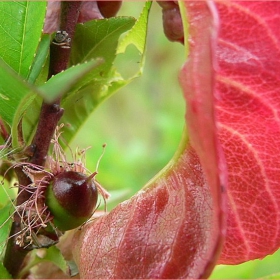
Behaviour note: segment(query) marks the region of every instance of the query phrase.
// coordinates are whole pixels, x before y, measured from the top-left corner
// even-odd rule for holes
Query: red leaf
[[[272,253],[280,247],[280,188],[279,184],[280,174],[280,121],[279,117],[280,103],[280,34],[279,30],[280,22],[280,1],[236,2],[222,1],[217,5],[220,16],[221,24],[217,54],[219,64],[217,89],[220,95],[220,100],[218,110],[219,134],[225,153],[229,175],[228,204],[229,210],[227,235],[224,249],[220,261],[221,263],[234,264],[257,258],[261,258]]]
[[[213,53],[215,49],[216,33],[216,15],[214,6],[199,2],[186,2],[191,26],[191,38],[192,43],[189,60],[182,71],[180,77],[188,104],[188,121],[191,147],[186,138],[177,154],[165,170],[152,181],[142,190],[129,200],[121,204],[106,216],[101,217],[78,232],[74,241],[74,256],[79,268],[81,278],[190,278],[208,277],[220,253],[223,231],[223,214],[221,190],[224,190],[224,178],[223,163],[219,155],[216,133],[213,91],[214,86]]]

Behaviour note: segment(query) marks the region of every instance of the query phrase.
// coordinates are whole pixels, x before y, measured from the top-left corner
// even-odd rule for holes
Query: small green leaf
[[[64,272],[67,272],[68,268],[67,262],[66,261],[63,256],[61,252],[56,246],[53,246],[47,249],[46,250],[46,254],[43,259],[45,261],[49,261],[53,263]]]
[[[34,126],[32,130],[26,130],[24,122],[23,127],[24,128],[23,132],[29,131],[27,132],[29,133],[24,133],[24,138],[27,144],[29,139],[30,140],[33,135],[34,134],[30,134],[35,131],[35,128],[38,120],[40,109],[40,107],[42,103],[42,98],[33,92],[30,92],[22,98],[22,99],[19,103],[16,111],[15,112],[12,126],[11,130],[12,138],[12,147],[17,148],[19,147],[18,138],[18,126],[19,122],[23,119],[23,117],[29,113],[32,115],[33,123],[34,121]],[[36,100],[40,100],[40,103],[36,104],[38,106],[34,107],[34,101]]]
[[[142,75],[144,66],[145,56],[146,41],[148,25],[148,19],[149,13],[153,2],[147,1],[144,7],[142,12],[137,21],[133,27],[126,35],[122,40],[119,45],[117,50],[117,54],[121,54],[125,52],[128,46],[131,45],[135,46],[138,51],[139,51],[140,56],[141,57],[136,59],[140,59],[140,62],[137,62],[137,69],[135,74],[131,72],[128,79],[127,78],[127,83],[131,81],[133,79]]]
[[[0,279],[12,279],[12,277],[4,266],[3,263],[0,262]]]
[[[135,24],[135,19],[131,17],[117,17],[113,18],[98,20],[93,20],[88,22],[84,24],[78,24],[76,28],[71,59],[72,64],[77,64],[95,58],[100,57],[104,59],[106,68],[110,67],[116,55],[116,50],[118,42],[120,35],[131,28]]]
[[[32,268],[38,264],[42,263],[43,262],[51,262],[55,265],[65,273],[67,272],[69,268],[66,261],[63,256],[61,252],[56,246],[52,246],[52,247],[45,249],[41,249],[41,254],[39,254],[44,256],[42,257],[37,255],[37,250],[34,250],[31,255],[29,263],[22,269],[19,275],[19,279],[20,278],[27,273]],[[42,254],[42,250],[44,250],[44,254]]]
[[[50,103],[59,97],[62,97],[64,94],[69,93],[75,90],[77,91],[83,84],[87,83],[86,77],[89,72],[96,68],[103,63],[103,59],[97,59],[89,62],[73,66],[49,79],[46,83],[39,88],[40,94],[46,102]]]
[[[26,95],[33,90],[30,85],[23,81],[13,70],[0,60],[0,78],[1,76],[0,85],[0,100],[1,116],[11,127],[15,113],[15,112],[22,98]]]
[[[0,1],[0,12],[1,16],[0,25],[0,37],[1,39],[0,56],[5,62],[7,64],[23,77],[27,79],[39,41],[41,37],[46,11],[46,1],[35,2],[29,1],[24,1],[20,2],[16,1],[13,2],[9,1]]]
[[[41,101],[40,93],[35,86],[30,85],[24,81],[9,67],[0,60],[0,98],[1,118],[11,127],[12,135],[12,143],[13,148],[18,148],[17,135],[17,127],[19,122],[22,118],[27,112],[28,107],[32,105],[36,97]],[[33,107],[31,112],[29,112],[32,116],[33,122],[37,121],[39,113],[36,115],[37,112],[39,112],[39,108],[41,104],[36,104],[36,107]],[[32,132],[30,129],[25,137],[30,137]],[[35,124],[33,124],[35,129]]]
[[[148,1],[145,5],[143,10],[137,21],[133,27],[126,35],[120,43],[117,50],[117,53],[124,53],[127,46],[131,44],[135,45],[139,52],[143,54],[145,50],[146,42],[146,38],[148,22],[148,17],[152,2]]]
[[[42,37],[37,49],[31,69],[28,76],[28,82],[33,83],[31,84],[35,83],[35,82],[38,77],[40,73],[43,69],[44,64],[45,65],[49,51],[50,41],[50,35],[48,34],[43,34]]]

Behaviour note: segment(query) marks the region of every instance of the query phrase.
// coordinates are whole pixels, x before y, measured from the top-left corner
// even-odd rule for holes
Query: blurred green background
[[[154,3],[150,16],[146,61],[143,75],[121,90],[104,103],[92,114],[71,144],[73,148],[77,146],[81,148],[92,147],[87,153],[87,166],[91,171],[95,171],[97,162],[102,152],[102,144],[107,143],[105,154],[100,163],[97,180],[111,193],[112,197],[108,205],[110,210],[118,203],[132,196],[166,165],[175,152],[179,144],[184,124],[185,107],[181,91],[178,82],[178,73],[185,59],[183,46],[178,43],[171,43],[165,38],[162,27],[161,10],[158,5]],[[280,250],[273,255],[261,260],[252,261],[236,266],[217,266],[212,275],[211,279],[246,279],[259,278],[271,274],[280,272]],[[135,2],[126,1],[123,5],[119,15],[128,15],[138,17],[143,5],[143,1]],[[274,277],[280,279],[280,275]],[[128,66],[130,56],[128,55]]]

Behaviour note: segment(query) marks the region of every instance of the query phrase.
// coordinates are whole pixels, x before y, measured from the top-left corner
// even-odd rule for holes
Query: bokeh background
[[[147,52],[144,72],[142,76],[134,80],[127,86],[122,89],[101,105],[94,111],[72,142],[71,147],[85,148],[91,146],[92,148],[87,151],[87,166],[91,171],[95,171],[97,162],[102,152],[102,144],[107,143],[106,151],[99,165],[97,179],[112,195],[107,208],[112,209],[120,202],[132,196],[166,165],[175,152],[179,144],[184,125],[185,106],[178,80],[178,73],[185,59],[183,46],[178,43],[169,42],[163,34],[161,8],[155,3],[151,9],[147,45]],[[236,266],[217,266],[210,278],[216,279],[247,279],[258,278],[280,272],[280,250],[273,255],[261,260],[252,261]],[[118,15],[125,15],[138,17],[143,6],[143,1],[134,2],[125,1]],[[280,279],[280,274],[268,278],[273,279]],[[126,55],[129,66],[130,55]],[[134,55],[132,49],[130,57]]]

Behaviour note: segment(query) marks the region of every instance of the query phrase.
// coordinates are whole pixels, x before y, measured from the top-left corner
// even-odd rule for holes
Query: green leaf
[[[115,78],[115,74],[112,70],[112,65],[116,55],[116,51],[118,44],[119,37],[126,31],[134,25],[136,19],[129,17],[119,17],[110,19],[94,20],[77,26],[75,36],[73,43],[72,62],[73,64],[82,63],[88,60],[96,58],[102,58],[104,63],[84,77],[85,83],[79,91],[69,95],[69,93],[62,101],[61,106],[66,110],[61,121],[66,124],[63,136],[68,142],[71,139],[99,103],[107,97],[107,90],[111,80]]]
[[[145,5],[143,10],[139,18],[133,27],[127,34],[120,43],[117,50],[117,53],[124,53],[128,45],[132,44],[138,49],[140,53],[144,53],[146,44],[146,37],[148,22],[148,17],[152,2],[148,1]]]
[[[0,263],[0,279],[12,279],[12,277],[4,266],[3,263]]]
[[[27,143],[31,141],[36,129],[40,111],[40,107],[42,103],[42,96],[47,102],[51,102],[58,97],[65,94],[67,92],[71,92],[83,85],[83,83],[87,81],[86,76],[90,72],[103,62],[100,58],[89,62],[74,66],[56,75],[48,81],[38,89],[38,94],[31,93],[24,97],[20,103],[18,109],[14,118],[14,122],[18,123],[21,119],[24,114],[23,123],[23,127],[24,137]],[[17,128],[15,125],[12,129],[13,141],[13,147],[17,147],[17,137],[15,137],[17,134]]]
[[[27,130],[28,131],[28,133],[24,133],[24,137],[26,143],[30,143],[29,142],[32,137],[34,132],[38,121],[40,109],[40,107],[42,103],[42,98],[37,94],[33,92],[30,92],[26,95],[25,95],[19,103],[14,115],[13,124],[11,129],[12,139],[12,147],[17,148],[20,146],[18,142],[18,125],[25,115],[30,114],[31,114],[33,125],[32,129]],[[37,101],[38,99],[38,103],[34,103],[36,99]],[[23,127],[25,127],[25,123],[24,122]],[[25,128],[24,132],[27,131],[26,130]],[[36,104],[35,108],[34,104]]]
[[[0,60],[0,78],[1,76],[0,85],[0,100],[1,116],[11,127],[13,120],[17,108],[22,98],[34,89],[31,86],[25,82],[9,67]]]
[[[33,94],[28,95],[30,96],[26,96],[26,98],[21,104],[17,113],[16,118],[18,120],[20,120],[23,115],[23,133],[25,141],[27,145],[32,143],[31,142],[32,140],[36,130],[42,103],[43,100],[41,96]],[[16,127],[13,127],[13,135],[16,135],[17,131],[16,132]],[[17,147],[17,146],[13,141],[13,147]],[[26,100],[28,102],[27,106],[24,101]],[[13,140],[14,140],[14,136],[13,136]]]
[[[75,48],[72,59],[72,63],[76,63],[95,57],[102,57],[105,61],[102,69],[98,68],[99,72],[93,73],[92,80],[75,94],[73,94],[62,101],[62,107],[66,110],[62,118],[62,122],[66,124],[63,136],[66,141],[70,142],[72,138],[96,107],[119,89],[129,83],[135,77],[141,73],[144,61],[144,55],[146,42],[147,24],[151,3],[147,2],[139,18],[128,34],[124,39],[122,50],[124,51],[129,44],[136,45],[138,50],[137,57],[141,56],[141,62],[137,64],[138,72],[135,76],[132,72],[129,78],[125,79],[119,74],[116,68],[117,66],[113,64],[117,56],[117,52],[120,54],[118,43],[119,38],[122,33],[131,27],[132,19],[123,17],[107,19],[103,21],[95,21],[88,23],[88,26],[81,25],[77,27],[74,44]]]
[[[96,68],[103,63],[103,59],[97,59],[81,64],[77,65],[67,69],[67,70],[56,75],[50,79],[43,85],[39,88],[40,94],[46,102],[50,103],[59,97],[61,97],[65,94],[79,89],[83,84],[87,83],[86,77],[88,73],[92,72],[92,70]]]
[[[0,1],[0,12],[1,16],[0,25],[0,35],[1,41],[0,56],[5,62],[7,64],[23,77],[27,79],[39,41],[41,37],[44,21],[46,10],[46,1],[39,2],[25,1],[20,2],[16,1],[12,2],[8,1]]]
[[[6,244],[9,236],[11,224],[12,223],[11,212],[12,207],[11,203],[8,203],[6,206],[0,209],[0,261],[2,262],[3,260],[6,247]]]
[[[24,275],[33,267],[40,263],[45,262],[51,262],[55,265],[65,273],[68,271],[68,265],[61,252],[56,246],[53,246],[47,249],[41,249],[41,251],[43,250],[45,251],[43,255],[43,257],[38,256],[37,254],[37,250],[34,250],[31,255],[29,263],[22,269],[20,273],[19,278]],[[42,251],[41,254],[42,256]]]
[[[0,60],[0,98],[1,118],[11,127],[12,135],[12,143],[13,148],[18,148],[17,126],[20,121],[25,114],[30,113],[33,122],[37,121],[39,114],[39,108],[41,104],[36,104],[36,107],[33,107],[31,111],[27,110],[33,103],[36,97],[41,101],[42,99],[39,95],[41,94],[36,87],[29,84],[24,81],[9,67]],[[30,129],[26,137],[30,136],[32,132]],[[34,127],[37,124],[33,123]]]
[[[104,59],[105,63],[104,68],[108,69],[112,63],[115,58],[116,54],[116,50],[118,42],[120,35],[131,28],[135,24],[135,19],[131,17],[117,17],[108,19],[96,20],[90,21],[84,24],[78,24],[76,28],[75,35],[73,43],[71,59],[72,64],[76,64],[84,62],[93,58],[100,57]]]
[[[125,72],[128,72],[126,83],[126,84],[135,78],[139,77],[143,73],[143,69],[145,60],[146,40],[148,27],[148,19],[150,10],[152,5],[152,1],[147,1],[144,6],[143,10],[136,23],[133,27],[126,35],[122,40],[119,45],[117,50],[117,54],[122,58],[128,56],[132,52],[127,50],[130,45],[134,46],[138,50],[140,57],[137,57],[137,61],[133,64],[137,64],[137,69],[134,74],[132,70],[135,66],[128,67],[128,71],[126,66],[126,71],[122,71],[123,75],[125,75]]]
[[[43,259],[45,261],[49,261],[53,263],[64,272],[65,272],[68,270],[68,266],[66,261],[63,256],[61,252],[56,246],[49,247],[51,248],[46,249],[46,254]]]
[[[45,64],[49,53],[50,39],[50,35],[48,34],[43,34],[37,50],[35,54],[34,60],[28,77],[28,82],[33,83],[31,84],[35,83],[35,82],[38,77],[40,73],[43,69],[43,67]]]

